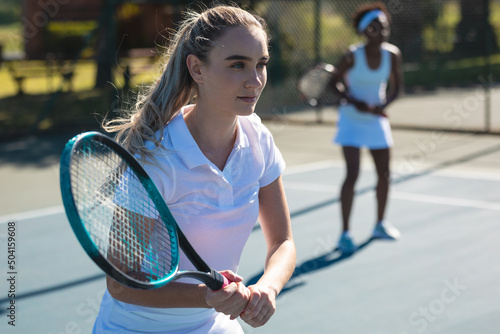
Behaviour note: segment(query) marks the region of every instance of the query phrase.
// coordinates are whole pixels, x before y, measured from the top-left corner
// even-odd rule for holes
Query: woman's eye
[[[240,69],[243,68],[244,68],[244,64],[240,62],[236,63],[232,64],[232,65],[231,67]]]
[[[267,62],[262,62],[258,64],[257,67],[258,68],[265,68],[267,66]]]

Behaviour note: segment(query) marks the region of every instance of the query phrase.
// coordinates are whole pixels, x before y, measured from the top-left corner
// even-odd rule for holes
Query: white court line
[[[411,193],[399,192],[391,192],[390,197],[396,199],[407,200],[427,203],[447,205],[463,207],[467,207],[481,209],[495,210],[500,211],[500,203],[491,202],[485,201],[472,200],[456,198],[428,195],[415,194]]]
[[[340,167],[344,166],[344,163],[332,160],[325,160],[327,161],[322,161],[287,167],[284,172],[283,175],[288,175],[301,173],[314,171],[317,170],[328,169],[334,167]]]
[[[476,171],[458,170],[439,169],[430,172],[428,175],[462,179],[483,180],[500,181],[500,173]],[[326,160],[288,167],[285,169],[284,176],[289,175],[310,172],[318,170],[333,168],[345,168],[345,162],[334,160]],[[424,169],[422,170],[418,170],[414,173],[406,173],[398,174],[397,172],[393,172],[394,177],[401,177],[405,178],[414,175],[418,175],[422,172],[428,172]],[[362,163],[360,167],[360,171],[375,171],[374,165],[369,163],[365,164]],[[397,171],[397,166],[392,166],[392,171]]]
[[[413,201],[427,203],[465,207],[500,211],[500,203],[494,202],[465,199],[430,195],[424,195],[411,193],[390,191],[390,197],[396,199]],[[448,177],[460,179],[488,180],[495,181],[500,180],[500,174],[490,173],[440,170],[429,174],[442,177]],[[339,189],[338,187],[315,183],[308,182],[286,181],[284,183],[285,188],[290,189],[297,190],[314,191],[326,193],[338,193]],[[311,172],[334,167],[343,167],[343,164],[335,161],[319,161],[321,162],[311,163],[303,165],[293,166],[285,172],[285,175]]]
[[[496,210],[500,210],[498,203],[441,197],[436,196],[420,195],[405,193],[392,193],[391,197],[406,200],[421,201],[419,202],[446,204],[457,206],[463,206]],[[64,209],[63,206],[55,206],[42,209],[28,211],[0,216],[0,224],[5,224],[11,221],[17,221],[38,218],[63,213]],[[339,168],[344,167],[344,163],[339,161],[328,160],[287,167],[283,175],[289,175],[331,168]],[[451,177],[462,179],[473,179],[490,180],[495,181],[500,180],[500,175],[493,173],[469,172],[440,170],[428,175]],[[309,183],[291,182],[285,181],[284,185],[290,189],[307,190],[322,192],[338,192],[338,188],[333,186],[328,186]],[[362,170],[373,170],[373,168],[361,166]]]
[[[420,202],[445,205],[482,209],[495,210],[500,211],[500,203],[485,201],[472,200],[448,197],[429,195],[413,194],[415,193],[397,192],[391,191],[390,197],[396,199]],[[311,183],[291,182],[285,182],[286,189],[321,192],[326,193],[337,194],[339,191],[339,187]]]
[[[328,185],[312,183],[301,182],[289,181],[285,181],[284,185],[286,189],[298,190],[307,191],[319,192],[330,193],[338,193],[340,188],[332,185]]]
[[[32,219],[59,214],[64,212],[64,207],[60,205],[41,209],[34,210],[11,214],[0,216],[0,224],[5,224],[14,221],[19,222],[17,221]]]
[[[500,181],[500,173],[488,172],[467,171],[463,170],[439,170],[432,173],[431,175],[448,177],[453,178],[468,179],[477,180],[481,180]]]

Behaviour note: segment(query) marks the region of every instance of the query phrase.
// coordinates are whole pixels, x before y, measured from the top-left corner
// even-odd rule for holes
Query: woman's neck
[[[370,52],[374,52],[379,51],[381,47],[381,43],[373,42],[368,41],[365,45],[365,49]]]
[[[191,134],[204,155],[222,171],[232,150],[236,139],[237,131],[237,116],[231,117],[223,117],[207,110],[203,110],[196,106],[184,116],[185,121]]]

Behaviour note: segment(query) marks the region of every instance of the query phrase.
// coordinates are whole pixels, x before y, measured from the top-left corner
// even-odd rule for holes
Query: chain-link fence
[[[439,127],[456,130],[495,132],[500,133],[500,107],[500,90],[495,87],[500,71],[500,0],[383,0],[391,16],[391,36],[389,42],[399,47],[402,53],[406,96],[390,106],[391,123],[395,125],[431,128]],[[320,62],[336,64],[351,44],[364,41],[356,32],[351,23],[352,14],[359,5],[371,1],[365,0],[242,0],[236,2],[243,7],[252,10],[266,19],[271,35],[271,60],[268,66],[268,84],[258,104],[258,113],[264,116],[284,116],[304,114],[312,110],[301,98],[296,87],[298,78],[309,67]],[[63,15],[64,22],[80,11],[77,5],[88,6],[91,1],[98,6],[87,14],[103,19],[91,26],[99,36],[109,36],[99,44],[87,37],[89,55],[84,59],[97,63],[97,77],[105,64],[111,77],[111,66],[119,64],[117,71],[119,75],[110,80],[104,76],[102,82],[112,81],[116,87],[128,87],[128,83],[135,85],[150,65],[131,67],[130,71],[121,62],[123,55],[134,49],[146,50],[150,62],[154,60],[150,49],[156,49],[166,34],[164,28],[173,28],[186,6],[196,9],[191,0],[74,0],[66,2],[59,1],[59,13],[47,13],[45,8],[37,8],[23,14],[24,30],[25,50],[28,54],[28,44],[43,46],[43,40],[55,32],[67,34],[67,25],[57,21],[57,15]],[[35,30],[41,32],[37,38],[25,34],[28,23],[37,25]],[[116,22],[114,33],[101,22],[112,22],[112,17]],[[48,53],[49,43],[40,50],[42,57]],[[332,105],[334,100],[330,95],[323,105]],[[35,20],[43,14],[45,19],[41,22]],[[203,1],[208,7],[212,0]],[[330,112],[334,121],[336,113]],[[145,36],[138,36],[138,32],[143,32]],[[27,68],[21,63],[21,69]]]

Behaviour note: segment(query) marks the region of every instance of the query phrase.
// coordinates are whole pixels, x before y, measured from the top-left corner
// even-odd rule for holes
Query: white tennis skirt
[[[389,121],[386,117],[382,117],[374,114],[359,112],[352,104],[347,104],[339,107],[339,119],[337,123],[337,131],[335,136],[333,142],[341,146],[349,146],[372,149],[382,149],[392,147],[393,141],[391,129]]]
[[[237,320],[230,320],[229,316],[219,313],[212,309],[176,309],[143,307],[121,302],[113,298],[107,290],[102,301],[100,310],[93,328],[93,334],[108,334],[112,333],[127,334],[140,334],[144,333],[153,334],[232,334],[244,334],[243,330]]]

